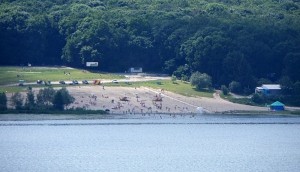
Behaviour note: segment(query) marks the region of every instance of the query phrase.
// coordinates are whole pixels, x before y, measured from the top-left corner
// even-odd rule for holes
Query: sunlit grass
[[[67,80],[81,80],[102,79],[120,79],[125,77],[117,75],[112,74],[102,73],[94,71],[88,71],[80,69],[62,68],[55,68],[27,67],[0,67],[0,85],[18,83],[19,80],[24,80],[27,82],[34,82],[38,80],[52,81]]]
[[[199,91],[195,89],[196,88],[190,85],[192,84],[185,82],[179,81],[173,82],[170,80],[156,80],[154,81],[138,82],[122,83],[122,82],[117,84],[115,83],[109,83],[104,85],[109,86],[117,86],[136,87],[148,87],[156,89],[163,89],[166,91],[174,92],[175,93],[190,97],[213,97],[213,91],[207,90],[203,90]]]
[[[0,89],[0,93],[4,92],[5,93],[12,93],[24,91],[28,88],[26,87],[21,87],[15,86],[5,87],[7,86],[3,87],[1,85]]]

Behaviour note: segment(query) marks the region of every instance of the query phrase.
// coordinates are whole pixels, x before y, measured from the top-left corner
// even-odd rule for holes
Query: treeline
[[[62,88],[55,91],[52,87],[47,87],[39,90],[37,94],[34,94],[32,87],[28,87],[27,90],[26,97],[19,92],[14,93],[10,99],[12,107],[8,107],[8,99],[6,93],[0,91],[0,113],[18,113],[41,114],[106,114],[107,112],[103,110],[89,110],[84,107],[83,108],[79,107],[75,108],[74,107],[70,108],[69,105],[75,101],[75,98],[69,94],[69,92],[66,88]]]
[[[84,65],[88,61],[99,61],[101,70],[123,72],[130,67],[143,67],[145,71],[162,72],[173,74],[180,79],[189,80],[191,74],[197,71],[211,75],[213,87],[230,84],[233,80],[241,85],[241,92],[249,92],[260,83],[271,82],[278,82],[283,77],[293,84],[300,80],[300,0],[294,0],[0,0],[0,64],[5,65],[16,65],[30,63],[36,65],[45,65],[64,64],[79,67]]]
[[[16,110],[31,110],[29,111],[38,110],[63,110],[69,105],[75,101],[75,98],[69,94],[68,90],[66,88],[62,88],[56,91],[52,87],[48,87],[43,89],[40,89],[36,97],[31,87],[28,87],[26,98],[23,97],[21,93],[18,92],[14,93],[11,99],[13,106]],[[7,109],[7,99],[5,93],[1,93],[3,94],[0,94],[0,109],[5,110]]]

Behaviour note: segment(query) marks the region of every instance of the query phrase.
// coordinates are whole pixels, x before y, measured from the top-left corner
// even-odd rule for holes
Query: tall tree
[[[7,98],[5,93],[3,92],[1,93],[0,94],[0,110],[6,110],[7,108]]]

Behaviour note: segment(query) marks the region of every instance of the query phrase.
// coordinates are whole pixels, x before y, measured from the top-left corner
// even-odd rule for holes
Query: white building
[[[256,87],[255,92],[256,93],[261,93],[265,95],[276,95],[280,94],[281,88],[279,84],[265,84],[260,87]]]
[[[98,62],[86,62],[86,67],[98,67]]]
[[[132,73],[142,73],[143,72],[142,67],[131,67],[130,69],[129,67],[129,72]]]

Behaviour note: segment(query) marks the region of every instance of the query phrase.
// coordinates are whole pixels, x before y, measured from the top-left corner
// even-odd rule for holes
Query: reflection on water
[[[193,118],[185,117],[163,117],[153,117],[145,119],[114,119],[92,120],[63,120],[41,121],[0,121],[0,171],[99,171],[300,171],[300,118],[294,117],[276,117],[258,116],[254,118],[247,116],[202,116]]]

